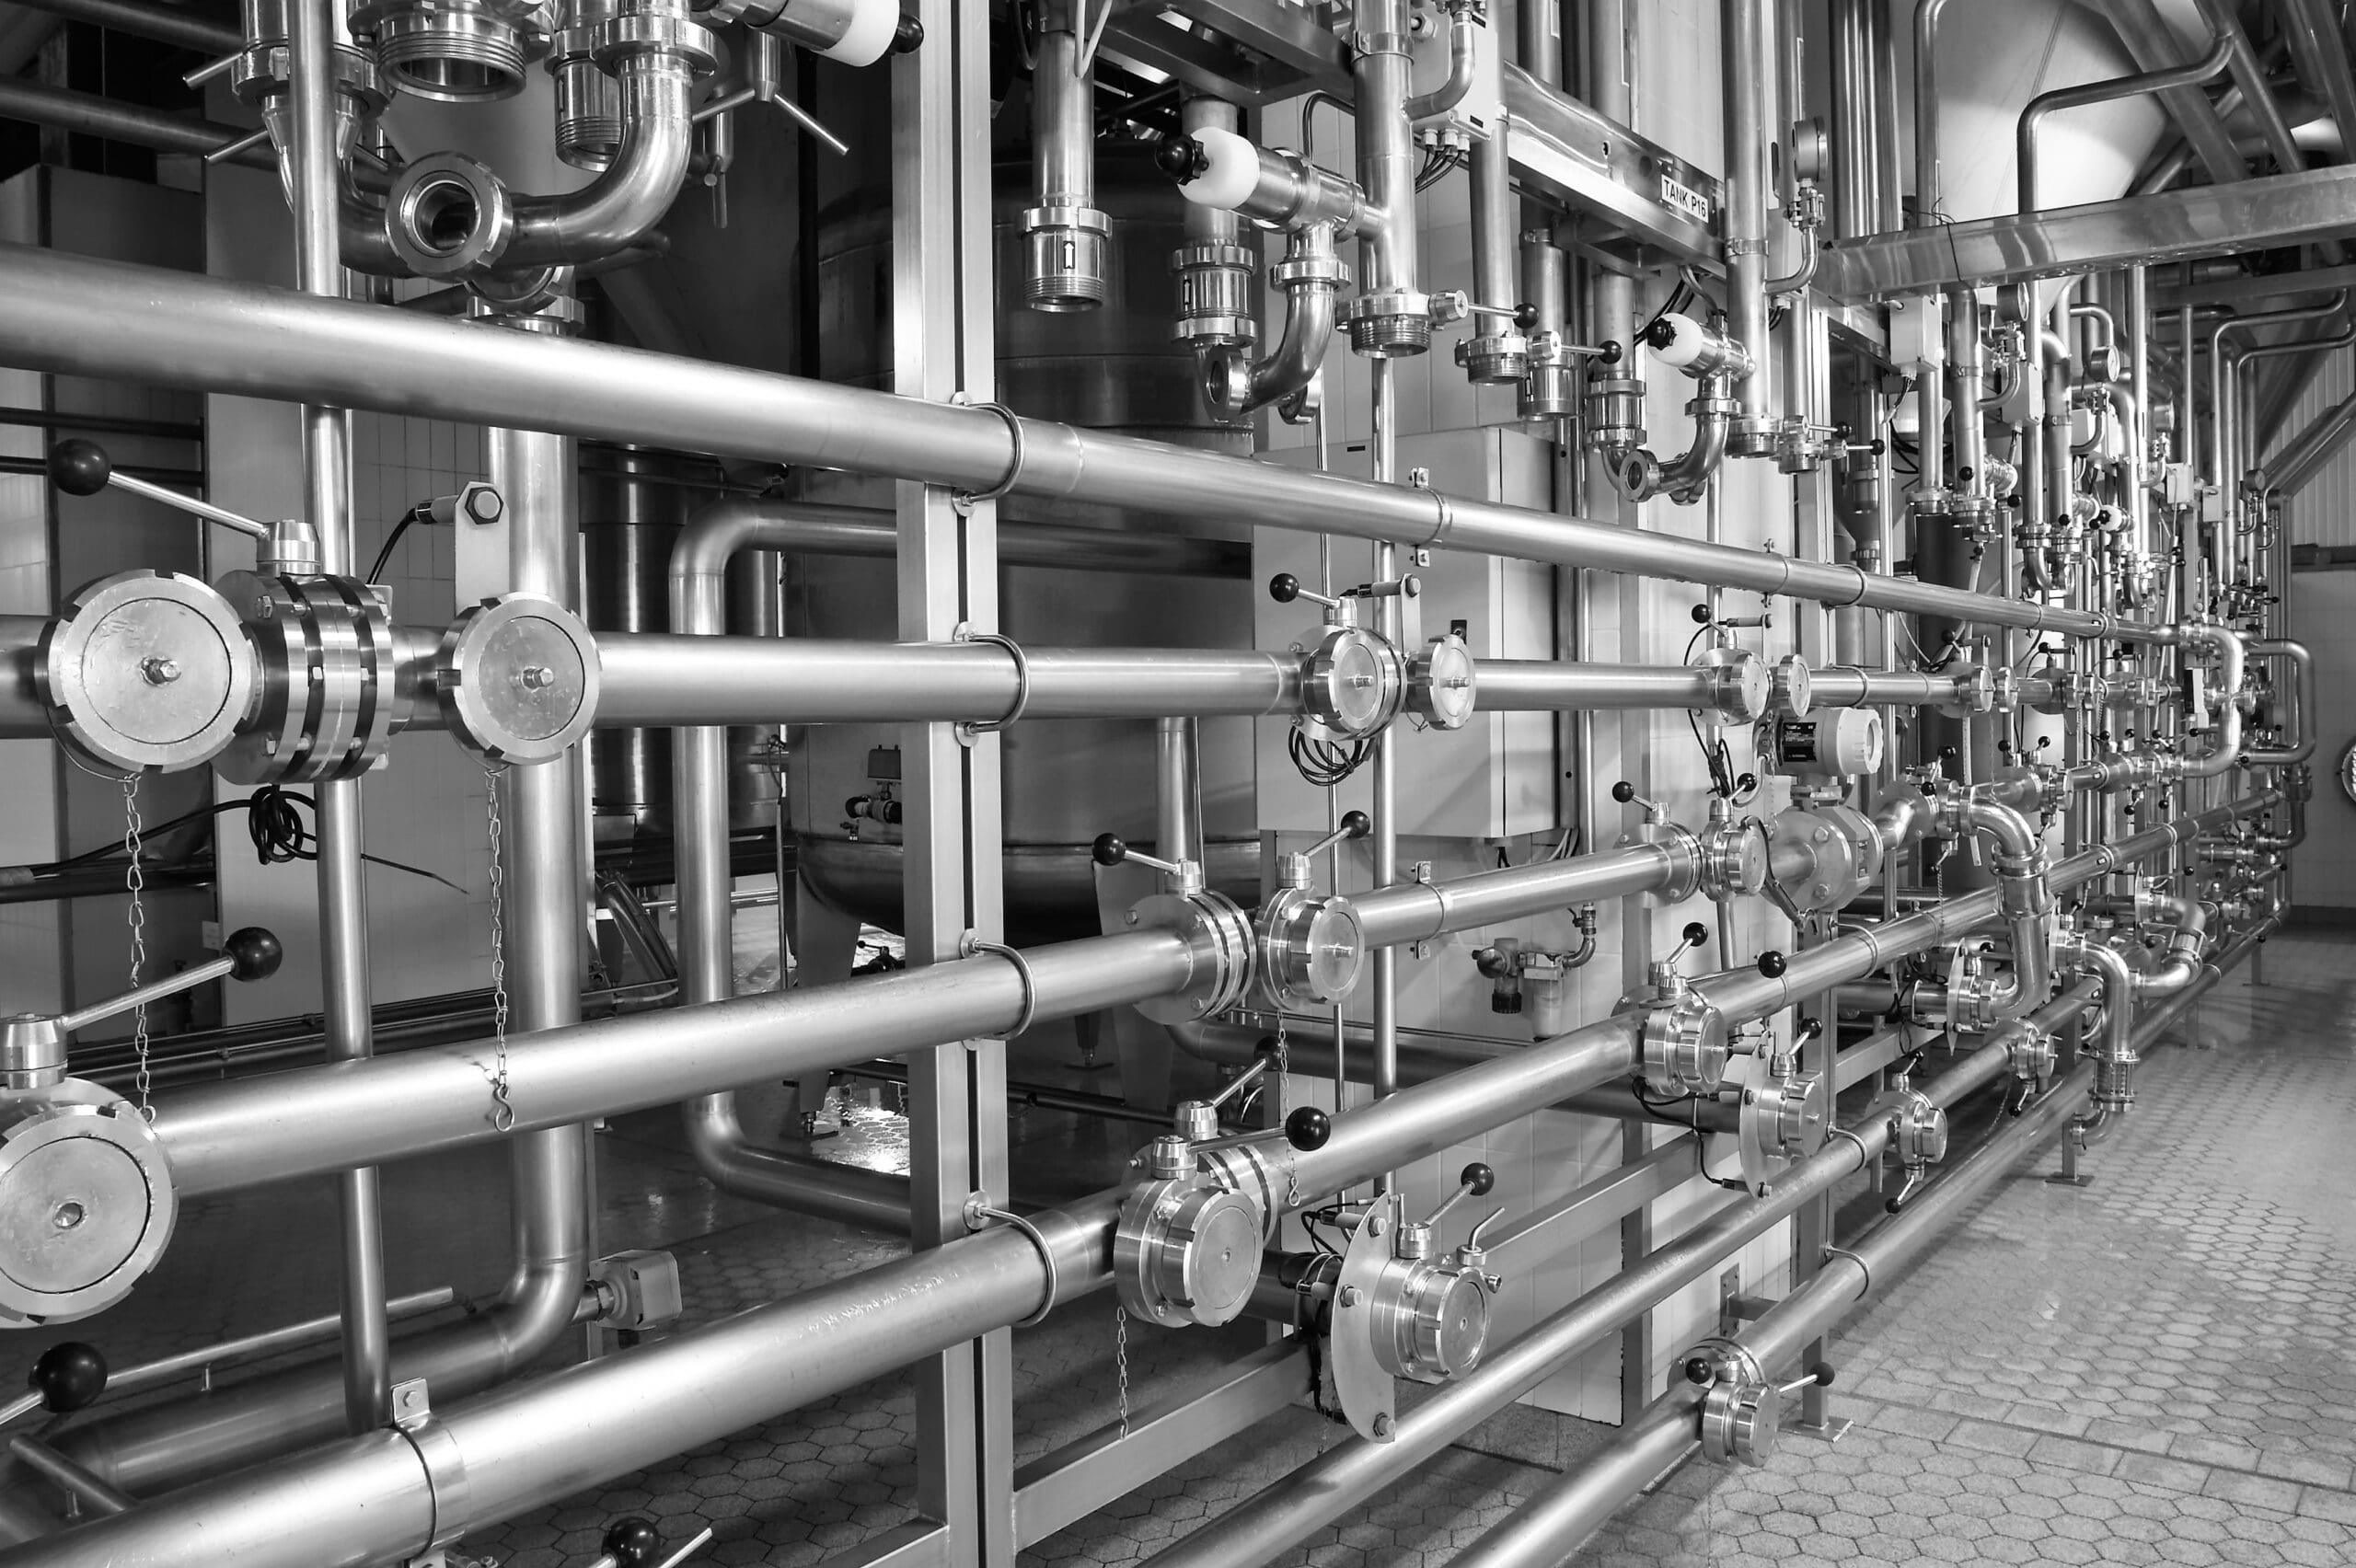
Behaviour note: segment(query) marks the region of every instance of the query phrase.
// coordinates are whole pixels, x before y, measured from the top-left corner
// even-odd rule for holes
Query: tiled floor
[[[1727,1472],[1693,1462],[1671,1473],[1574,1560],[1618,1568],[1757,1564],[2050,1562],[2320,1564],[2356,1563],[2356,944],[2300,937],[2269,944],[2261,986],[2234,975],[2149,1062],[2136,1114],[2087,1160],[2091,1187],[2055,1187],[2028,1169],[1984,1201],[1963,1228],[1858,1311],[1838,1344],[1839,1409],[1857,1424],[1837,1447],[1788,1436],[1767,1469]],[[583,1564],[616,1516],[649,1513],[676,1539],[702,1521],[717,1527],[714,1562],[811,1565],[908,1517],[913,1393],[905,1376],[865,1388],[466,1543],[515,1568]],[[692,1322],[888,1256],[895,1244],[832,1225],[776,1216],[710,1193],[677,1154],[666,1118],[629,1118],[600,1139],[609,1247],[668,1241],[683,1259]],[[1326,1568],[1436,1568],[1560,1471],[1611,1440],[1610,1428],[1517,1411],[1280,1562]],[[203,1205],[173,1251],[169,1292],[149,1289],[95,1326],[140,1351],[285,1320],[329,1292],[325,1209],[247,1203]],[[1298,1409],[1166,1475],[1025,1555],[1080,1568],[1137,1562],[1335,1440],[1333,1428]],[[1112,1303],[1091,1298],[1017,1336],[1019,1458],[1027,1460],[1102,1424],[1114,1406]],[[1017,1193],[1039,1203],[1100,1184],[1136,1131],[1031,1112],[1019,1128]],[[455,1160],[393,1179],[395,1286],[434,1284],[450,1192],[497,1189],[487,1162]],[[1128,1335],[1133,1399],[1142,1402],[1253,1345],[1255,1329]],[[275,1276],[216,1273],[207,1259],[239,1258],[265,1237],[283,1239]],[[890,1119],[854,1112],[841,1147],[890,1139]],[[463,1239],[495,1260],[501,1218],[492,1205]],[[1067,1044],[1023,1068],[1037,1076],[1068,1062]]]

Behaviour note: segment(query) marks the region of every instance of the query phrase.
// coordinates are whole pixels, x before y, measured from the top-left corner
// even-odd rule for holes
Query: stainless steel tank
[[[710,459],[583,443],[580,479],[584,613],[595,631],[670,631],[668,569],[678,533],[688,518],[723,495],[722,472]],[[589,739],[593,810],[597,839],[602,843],[671,831],[673,790],[671,732],[667,730],[593,731]],[[777,728],[739,726],[730,729],[732,828],[774,827],[781,788]],[[739,635],[777,635],[781,624],[778,556],[770,552],[746,552],[732,563],[729,582],[729,630]]]
[[[1144,156],[1106,149],[1100,164],[1100,205],[1114,221],[1108,298],[1092,313],[1045,314],[1022,307],[1020,211],[1029,202],[1028,165],[999,167],[994,220],[1001,294],[997,320],[999,399],[1023,414],[1248,455],[1248,428],[1214,422],[1199,400],[1191,351],[1172,341],[1172,253],[1184,240],[1181,202]],[[1003,741],[1008,923],[1014,940],[1038,940],[1094,932],[1099,922],[1087,843],[1107,830],[1145,847],[1154,835],[1151,721],[1057,721],[1017,724]],[[903,732],[893,725],[833,725],[796,732],[790,744],[789,813],[804,882],[830,905],[891,929],[900,923],[901,853],[898,826],[845,810],[851,800],[876,801],[897,757]],[[1248,648],[1253,636],[1251,584],[1240,577],[1194,579],[1012,566],[1000,571],[1001,630],[1022,644]],[[862,194],[835,205],[821,220],[820,263],[822,370],[826,379],[888,388],[892,382],[890,209],[882,196]],[[787,634],[891,640],[896,630],[895,572],[890,561],[794,557],[785,570]],[[1207,832],[1215,841],[1213,882],[1255,891],[1258,874],[1251,721],[1206,721],[1201,744]],[[1002,519],[1249,541],[1241,497],[1237,523],[1223,529],[1150,513],[1012,502],[1000,505]],[[813,501],[889,509],[890,484],[828,472],[805,476],[801,494]]]

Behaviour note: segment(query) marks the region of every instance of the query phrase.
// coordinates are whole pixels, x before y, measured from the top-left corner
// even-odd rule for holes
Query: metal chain
[[[1115,1305],[1115,1355],[1118,1383],[1117,1388],[1119,1435],[1123,1440],[1129,1436],[1131,1426],[1130,1396],[1130,1374],[1127,1329],[1128,1314],[1125,1308]]]
[[[1288,1093],[1289,1053],[1288,1021],[1286,1015],[1279,1009],[1277,1016],[1273,1070],[1276,1076],[1276,1124],[1280,1129],[1285,1126],[1288,1114]],[[1287,1207],[1299,1207],[1300,1195],[1298,1184],[1298,1156],[1288,1144],[1284,1145],[1284,1161],[1287,1182]]]
[[[126,888],[129,897],[128,917],[131,953],[129,978],[132,990],[140,987],[146,954],[144,936],[144,870],[141,863],[143,826],[138,799],[142,775],[134,771],[121,781],[125,820],[124,844],[127,851]],[[144,1002],[133,1009],[134,1047],[137,1060],[135,1081],[139,1115],[152,1124],[155,1114],[151,1101],[152,1088],[148,1013]]]
[[[502,1134],[512,1130],[517,1118],[509,1098],[509,1069],[507,1045],[509,1006],[505,979],[504,938],[504,873],[502,864],[502,829],[498,767],[486,767],[490,905],[491,964],[496,1067],[490,1077],[493,1105],[492,1124]]]

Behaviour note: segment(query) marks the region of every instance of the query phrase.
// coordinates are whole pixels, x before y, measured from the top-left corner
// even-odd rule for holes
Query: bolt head
[[[170,658],[152,655],[142,663],[142,674],[147,683],[156,686],[167,685],[177,680],[182,672],[179,663]]]
[[[1375,1436],[1388,1439],[1393,1431],[1393,1419],[1390,1415],[1378,1413],[1372,1422],[1372,1430]]]
[[[1339,1294],[1339,1304],[1345,1308],[1356,1308],[1363,1298],[1361,1290],[1356,1286],[1345,1286]]]

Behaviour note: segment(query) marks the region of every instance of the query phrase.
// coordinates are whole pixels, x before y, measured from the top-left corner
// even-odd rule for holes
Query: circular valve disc
[[[494,761],[527,764],[553,761],[585,734],[595,716],[600,670],[594,636],[577,616],[546,596],[514,593],[468,611],[445,635],[437,663],[441,702],[451,728],[468,746]]]
[[[62,1322],[89,1316],[119,1301],[163,1252],[176,1220],[176,1200],[160,1147],[134,1109],[95,1086],[68,1084],[60,1092],[86,1090],[103,1102],[50,1101],[0,1135],[0,1320]]]
[[[1463,728],[1474,713],[1477,700],[1477,665],[1466,647],[1454,638],[1434,639],[1423,657],[1411,667],[1409,680],[1411,706],[1435,728],[1450,731]]]
[[[52,707],[60,733],[79,754],[117,773],[190,768],[209,762],[229,744],[248,708],[255,676],[255,660],[239,621],[225,600],[204,583],[184,575],[137,571],[102,580],[78,593],[42,636],[37,667],[43,699]]]

